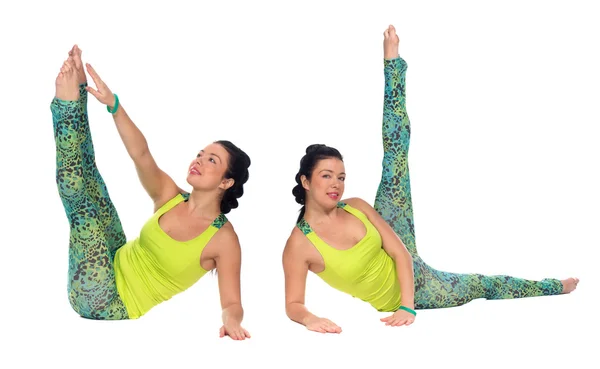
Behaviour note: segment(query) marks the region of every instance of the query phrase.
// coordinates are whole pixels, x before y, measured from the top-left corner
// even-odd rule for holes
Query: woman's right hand
[[[101,103],[113,108],[115,104],[116,100],[113,93],[111,91],[98,75],[94,69],[90,64],[86,63],[86,68],[89,74],[92,78],[96,86],[97,90],[95,90],[89,86],[86,87],[86,90],[94,96]]]
[[[305,325],[307,329],[313,331],[323,333],[341,333],[341,328],[334,323],[327,319],[313,316],[306,320]]]

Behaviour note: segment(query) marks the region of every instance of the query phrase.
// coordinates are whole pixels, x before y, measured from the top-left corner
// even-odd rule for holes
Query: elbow
[[[302,310],[305,310],[303,304],[298,302],[288,302],[290,303],[286,303],[286,314],[289,319],[296,322],[304,324],[303,323],[303,317]]]
[[[293,308],[292,303],[286,303],[285,308],[286,315],[289,319],[293,320]]]
[[[149,155],[150,155],[149,147],[146,145],[143,147],[135,150],[131,150],[129,153],[130,157],[136,165],[144,161],[145,158]]]

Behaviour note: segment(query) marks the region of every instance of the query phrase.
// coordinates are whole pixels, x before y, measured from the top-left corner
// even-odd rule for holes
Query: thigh
[[[69,263],[68,284],[69,300],[74,310],[84,317],[95,319],[127,319],[127,312],[116,288],[114,261],[114,253],[111,249],[106,229],[100,222],[97,210],[92,202],[83,197],[77,205],[76,210],[72,213],[69,250]]]

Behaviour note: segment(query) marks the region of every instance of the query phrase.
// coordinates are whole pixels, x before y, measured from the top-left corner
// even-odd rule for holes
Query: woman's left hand
[[[251,338],[249,332],[242,327],[239,323],[228,323],[223,325],[220,329],[220,336],[221,338],[227,335],[231,337],[234,340],[243,340],[247,338]]]
[[[88,72],[92,78],[98,90],[94,90],[91,86],[86,86],[86,90],[91,94],[98,99],[99,102],[112,108],[113,108],[116,102],[114,95],[108,87],[89,63],[86,63],[86,67]]]
[[[386,323],[387,326],[400,326],[404,325],[408,326],[412,324],[416,317],[412,314],[406,311],[402,310],[398,310],[392,315],[388,317],[380,319],[381,321]]]

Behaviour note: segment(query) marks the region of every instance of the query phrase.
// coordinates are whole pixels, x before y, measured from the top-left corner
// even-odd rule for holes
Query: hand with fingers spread
[[[248,331],[242,327],[239,323],[228,323],[223,325],[220,329],[220,337],[228,336],[235,340],[244,340],[251,337]]]
[[[96,87],[96,90],[89,86],[86,87],[86,90],[95,97],[96,97],[99,102],[106,105],[111,108],[114,107],[116,100],[114,95],[108,87],[99,76],[92,66],[86,62],[86,68],[94,83]]]
[[[402,310],[398,310],[392,315],[385,318],[379,319],[383,322],[385,322],[386,326],[401,326],[405,325],[408,326],[412,324],[415,320],[416,316],[406,311]]]
[[[323,333],[341,333],[342,329],[334,323],[328,319],[314,316],[307,319],[305,325],[308,330]]]

